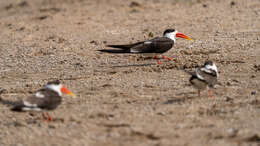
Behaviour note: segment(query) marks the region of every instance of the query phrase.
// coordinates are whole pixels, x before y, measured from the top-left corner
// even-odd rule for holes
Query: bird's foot
[[[53,121],[52,117],[50,116],[48,112],[47,111],[46,115],[47,113],[48,121]]]
[[[168,59],[168,61],[172,61],[174,59],[166,56],[162,56],[163,59]]]
[[[198,97],[200,97],[200,90],[198,90]]]
[[[162,62],[158,60],[157,63],[158,64],[164,64]]]
[[[53,121],[52,117],[49,115],[50,114],[46,112],[46,114],[44,113],[42,113],[43,120],[47,122]],[[47,115],[47,116],[46,117],[46,115]]]
[[[168,61],[172,61],[174,59],[169,57],[168,58],[167,57]]]
[[[158,59],[156,60],[161,59],[157,56],[154,56],[154,59]]]
[[[214,98],[212,94],[212,90],[208,90],[208,95],[212,98]]]
[[[42,115],[43,121],[48,122],[48,118],[46,117],[45,113],[42,113]]]

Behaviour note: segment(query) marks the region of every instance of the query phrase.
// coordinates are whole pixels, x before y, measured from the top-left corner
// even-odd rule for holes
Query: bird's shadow
[[[185,95],[181,97],[174,97],[170,99],[169,99],[162,104],[180,104],[184,103],[189,100],[191,100],[195,98],[193,95],[194,95],[194,92],[191,92],[187,93],[181,93],[177,95]],[[188,94],[193,94],[191,96]]]
[[[133,64],[121,65],[117,65],[111,67],[116,68],[130,67],[140,67],[149,66],[156,65],[156,63],[148,63],[144,64]]]

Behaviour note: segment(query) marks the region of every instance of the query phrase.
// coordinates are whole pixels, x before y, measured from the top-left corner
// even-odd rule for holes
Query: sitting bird
[[[30,96],[25,100],[17,103],[10,109],[13,111],[43,111],[42,114],[44,120],[48,121],[52,121],[52,117],[46,111],[55,109],[60,105],[62,101],[62,97],[61,97],[63,93],[66,94],[70,95],[73,97],[75,97],[75,95],[63,85],[61,84],[59,80],[55,80],[57,81],[52,81],[47,83],[47,85],[43,88],[38,90],[34,95]]]

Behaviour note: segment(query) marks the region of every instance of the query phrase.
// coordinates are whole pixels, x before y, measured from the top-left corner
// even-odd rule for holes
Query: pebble
[[[251,95],[256,95],[257,91],[251,91]]]
[[[228,130],[227,128],[227,133],[228,137],[236,137],[239,130],[234,128],[229,128]]]

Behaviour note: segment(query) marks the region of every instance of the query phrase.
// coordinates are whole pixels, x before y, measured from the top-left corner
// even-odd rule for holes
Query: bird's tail
[[[131,44],[121,45],[107,45],[107,47],[117,48],[125,50],[129,50],[131,48],[135,46],[143,43],[143,41],[142,41],[135,43]]]
[[[130,44],[128,45],[107,45],[107,47],[118,48],[119,48],[119,50],[111,49],[105,49],[99,50],[97,51],[108,53],[112,53],[116,54],[117,52],[117,54],[126,53],[130,53],[130,48],[134,45]]]
[[[107,45],[107,47],[117,48],[125,50],[127,50],[133,47],[135,44],[130,44],[126,45]]]
[[[97,50],[101,52],[112,53],[120,53],[118,54],[123,53],[131,53],[130,50],[131,48],[137,45],[142,43],[143,42],[138,42],[133,44],[119,45],[107,45],[107,47],[116,48],[121,49],[119,50],[115,50],[109,49]]]

